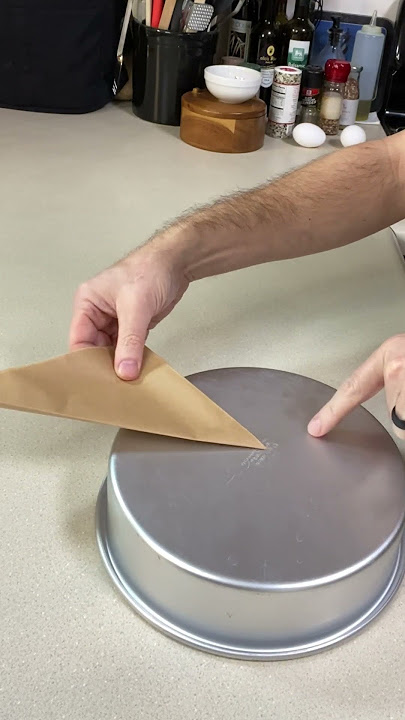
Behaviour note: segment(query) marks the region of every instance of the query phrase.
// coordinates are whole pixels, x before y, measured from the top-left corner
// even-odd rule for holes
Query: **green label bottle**
[[[314,32],[314,26],[309,18],[310,8],[310,0],[296,0],[294,17],[282,27],[283,44],[282,55],[282,63],[298,68],[302,69],[308,64]]]

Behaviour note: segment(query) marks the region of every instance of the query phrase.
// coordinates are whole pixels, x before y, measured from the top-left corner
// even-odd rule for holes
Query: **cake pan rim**
[[[227,576],[208,572],[191,564],[171,553],[150,536],[137,522],[134,517],[130,514],[117,485],[115,477],[110,474],[109,477],[119,505],[127,520],[138,535],[154,552],[178,568],[196,577],[221,585],[258,592],[263,591],[283,592],[288,590],[292,591],[320,587],[335,583],[355,575],[378,560],[404,531],[405,523],[404,518],[400,523],[379,547],[377,551],[369,554],[364,559],[353,565],[340,571],[314,579],[308,579],[293,583],[262,582],[258,583],[253,581],[237,579]]]
[[[186,630],[172,623],[144,601],[133,589],[124,582],[116,568],[110,552],[106,527],[107,505],[107,479],[105,479],[99,491],[96,506],[96,538],[102,561],[115,587],[140,617],[172,639],[195,649],[228,658],[255,661],[275,661],[296,659],[313,655],[331,649],[363,631],[388,606],[398,590],[405,575],[405,532],[400,540],[398,554],[387,585],[374,602],[358,619],[337,632],[326,636],[315,642],[297,646],[281,647],[269,650],[229,646],[205,639]]]

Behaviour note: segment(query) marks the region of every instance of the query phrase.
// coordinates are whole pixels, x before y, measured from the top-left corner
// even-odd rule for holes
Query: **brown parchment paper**
[[[90,348],[77,351],[39,363],[23,367],[0,371],[0,407],[17,410],[100,423],[145,432],[199,441],[260,449],[264,447],[258,439],[148,348],[145,348],[144,360],[140,378],[132,383],[118,379],[113,366],[113,350],[109,348]]]

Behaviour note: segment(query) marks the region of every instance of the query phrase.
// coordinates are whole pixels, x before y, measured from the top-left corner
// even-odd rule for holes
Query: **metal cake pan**
[[[108,476],[100,492],[97,508],[97,535],[101,555],[113,581],[137,612],[165,633],[196,648],[223,655],[248,659],[283,659],[309,654],[332,646],[358,632],[380,613],[395,593],[404,575],[405,474],[402,458],[392,438],[371,414],[359,407],[326,439],[312,439],[305,430],[308,421],[331,395],[333,389],[303,376],[257,368],[211,370],[188,378],[264,442],[266,451],[255,451],[204,444],[120,430],[110,456]]]

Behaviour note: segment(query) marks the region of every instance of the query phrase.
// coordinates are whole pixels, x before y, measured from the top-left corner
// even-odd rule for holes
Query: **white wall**
[[[355,2],[352,0],[324,0],[324,9],[327,11],[337,11],[346,12],[354,14],[372,15],[373,10],[377,10],[379,15],[387,17],[392,20],[395,20],[396,11],[397,9],[399,0],[355,0]],[[292,14],[295,2],[295,0],[289,0],[289,6],[290,14]]]

